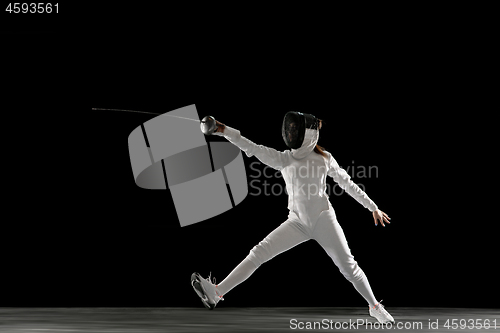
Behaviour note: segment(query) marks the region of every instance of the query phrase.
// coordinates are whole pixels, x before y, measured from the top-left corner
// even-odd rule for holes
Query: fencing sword
[[[112,111],[138,113],[157,115],[162,115],[167,116],[193,121],[200,123],[200,128],[202,132],[206,135],[210,135],[214,132],[217,127],[216,121],[214,117],[210,116],[205,116],[201,121],[199,120],[173,115],[149,112],[133,110],[114,109],[100,108],[92,108],[92,110],[101,111]]]

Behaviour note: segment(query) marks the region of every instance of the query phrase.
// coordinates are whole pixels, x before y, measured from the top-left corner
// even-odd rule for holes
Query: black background
[[[477,162],[466,151],[474,138],[472,121],[461,116],[472,111],[474,87],[468,86],[475,70],[463,65],[463,47],[448,28],[430,34],[409,26],[404,32],[381,23],[377,31],[319,20],[311,25],[297,19],[275,24],[268,18],[238,22],[240,17],[197,24],[196,20],[165,18],[152,28],[118,16],[116,20],[82,19],[86,26],[70,29],[60,26],[12,32],[2,35],[7,53],[8,87],[4,98],[9,112],[4,133],[6,155],[4,177],[11,189],[2,225],[3,283],[1,306],[202,306],[189,283],[190,274],[196,271],[207,277],[210,271],[220,282],[258,242],[287,218],[287,196],[250,196],[229,212],[197,224],[180,229],[169,191],[144,190],[135,186],[128,154],[127,138],[131,131],[155,115],[91,110],[98,107],[163,113],[195,103],[200,117],[210,114],[256,143],[285,150],[280,131],[283,114],[291,110],[311,113],[326,121],[319,143],[332,153],[341,166],[377,166],[378,178],[356,179],[380,208],[391,216],[392,225],[375,227],[370,213],[346,194],[330,198],[354,256],[367,275],[376,297],[391,306],[498,307],[493,296],[496,254],[491,221],[481,219],[472,207],[478,195],[466,186],[473,177],[470,165]],[[365,302],[345,279],[319,245],[311,241],[285,252],[259,268],[250,279],[230,292],[221,306],[363,306]],[[256,174],[248,166],[257,159],[244,156],[248,177]],[[268,182],[285,184],[280,177]]]

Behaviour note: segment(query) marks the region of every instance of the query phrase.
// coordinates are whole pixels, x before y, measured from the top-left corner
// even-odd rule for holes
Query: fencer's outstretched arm
[[[329,152],[328,154],[328,164],[329,168],[327,174],[333,178],[335,182],[337,182],[341,188],[366,208],[373,212],[379,208],[377,206],[360,187],[353,182],[347,172],[342,168],[341,168],[337,162]]]
[[[328,164],[329,168],[327,174],[333,178],[339,185],[343,189],[351,196],[355,199],[366,208],[371,211],[374,219],[375,225],[378,225],[379,221],[385,228],[385,223],[390,223],[390,218],[387,214],[380,210],[377,206],[359,186],[355,184],[345,170],[341,168],[331,154],[327,152],[328,158]]]
[[[240,131],[225,125],[217,121],[217,130],[212,134],[222,136],[245,152],[248,157],[255,155],[261,162],[277,170],[284,168],[287,160],[285,153],[262,145],[258,145],[243,136],[241,136]]]

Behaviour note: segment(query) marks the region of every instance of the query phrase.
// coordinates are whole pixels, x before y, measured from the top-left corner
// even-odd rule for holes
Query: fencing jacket
[[[377,210],[377,206],[351,179],[345,170],[341,168],[329,152],[325,151],[327,158],[313,151],[318,139],[318,130],[306,130],[304,142],[299,149],[286,150],[281,152],[271,148],[256,144],[241,135],[240,131],[226,125],[223,133],[218,132],[213,134],[223,136],[242,150],[249,157],[254,155],[263,163],[281,172],[285,181],[288,195],[288,209],[293,212],[304,222],[308,224],[313,224],[321,212],[329,209],[328,195],[326,191],[326,175],[331,176],[341,188],[371,212]]]

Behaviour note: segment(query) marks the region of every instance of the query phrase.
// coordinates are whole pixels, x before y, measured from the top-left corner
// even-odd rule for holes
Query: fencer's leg
[[[226,294],[236,286],[244,281],[263,263],[269,260],[275,256],[311,238],[305,233],[303,228],[298,221],[289,218],[267,236],[257,245],[251,250],[249,255],[216,287],[222,295]]]
[[[224,295],[236,286],[246,280],[257,268],[257,267],[253,262],[246,258],[239,264],[239,265],[235,267],[231,273],[219,284],[218,283],[217,288],[222,295]]]
[[[367,278],[363,271],[358,265],[350,251],[343,231],[336,218],[334,210],[330,206],[330,210],[323,213],[318,220],[313,231],[313,237],[324,249],[339,269],[346,279],[352,283],[355,288],[366,300],[370,307],[374,306],[378,303],[373,293]]]

